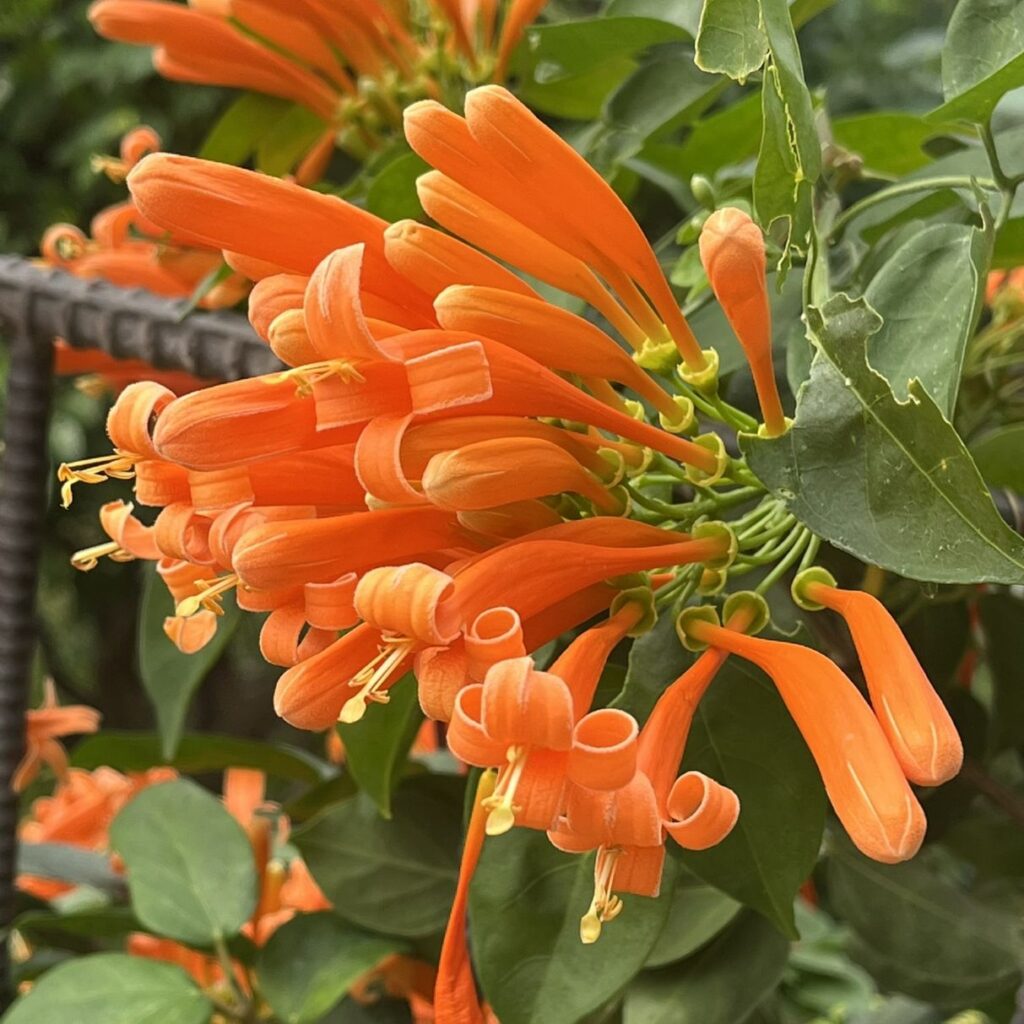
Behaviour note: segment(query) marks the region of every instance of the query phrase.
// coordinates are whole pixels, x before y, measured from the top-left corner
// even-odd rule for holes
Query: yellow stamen
[[[109,556],[113,561],[124,562],[133,560],[134,556],[125,550],[114,540],[109,542],[84,549],[74,553],[70,560],[72,566],[81,571],[89,571],[96,567],[100,558]]]
[[[293,380],[297,382],[296,394],[301,397],[309,397],[312,393],[314,385],[333,376],[345,382],[357,381],[361,383],[366,381],[351,361],[343,359],[334,359],[321,362],[306,364],[275,375],[274,382],[278,383],[288,380]]]
[[[101,398],[110,391],[110,387],[105,378],[100,374],[89,374],[76,378],[73,385],[76,390],[90,398],[97,399]]]
[[[494,836],[503,834],[511,829],[515,823],[515,816],[522,808],[514,803],[515,793],[521,781],[529,753],[529,747],[518,745],[511,745],[506,752],[507,763],[500,770],[493,794],[484,801],[482,805],[490,810],[485,829],[487,835]]]
[[[58,467],[57,476],[62,485],[61,490],[62,507],[66,509],[70,507],[73,497],[72,490],[74,483],[99,484],[111,479],[129,480],[135,477],[134,465],[143,458],[135,454],[116,449],[112,454],[68,463],[63,463]]]
[[[94,174],[103,174],[115,184],[119,184],[123,182],[131,168],[124,160],[114,157],[95,154],[90,161],[90,167]]]
[[[622,852],[621,848],[610,848],[603,846],[598,848],[594,875],[594,896],[586,914],[580,920],[580,939],[585,944],[593,944],[600,936],[603,924],[612,920],[620,914],[623,908],[622,902],[612,891],[617,862]]]
[[[339,716],[339,723],[350,724],[358,721],[363,717],[370,702],[387,704],[391,697],[385,692],[380,692],[380,688],[388,682],[394,670],[407,656],[415,645],[415,641],[406,637],[384,635],[377,655],[349,681],[349,687],[359,687],[359,691],[345,703]]]
[[[209,610],[219,616],[225,614],[221,602],[224,594],[240,583],[237,574],[232,573],[212,580],[206,579],[194,581],[198,592],[195,596],[186,597],[176,605],[175,614],[181,617],[188,617],[195,614],[201,609]]]

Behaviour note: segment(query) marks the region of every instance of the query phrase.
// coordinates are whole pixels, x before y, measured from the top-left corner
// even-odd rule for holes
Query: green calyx
[[[711,474],[691,465],[687,465],[684,470],[689,481],[699,486],[709,487],[720,481],[730,467],[730,458],[721,437],[713,432],[697,435],[692,441],[711,452],[716,457],[716,469]]]
[[[825,606],[818,602],[813,601],[807,594],[807,588],[811,585],[817,583],[832,587],[837,587],[836,579],[825,568],[818,566],[812,566],[796,574],[791,587],[791,595],[795,604],[803,610],[808,611],[822,611]]]
[[[634,362],[644,369],[663,375],[670,375],[679,361],[679,353],[675,344],[672,340],[656,342],[647,337],[638,351],[633,354]]]
[[[726,543],[726,549],[723,554],[704,563],[706,569],[721,571],[728,569],[735,560],[738,550],[738,542],[734,531],[728,524],[718,521],[706,521],[696,525],[692,531],[691,536],[696,540],[722,538]]]
[[[717,610],[713,606],[703,605],[683,609],[676,618],[675,628],[678,639],[684,648],[695,653],[699,653],[707,649],[709,645],[698,640],[692,636],[692,628],[696,623],[701,622],[709,623],[717,626],[721,624]]]
[[[705,358],[705,367],[698,369],[691,368],[685,363],[680,363],[677,372],[682,381],[706,396],[714,396],[718,391],[719,359],[716,349],[703,349],[702,352]]]
[[[663,413],[659,413],[659,423],[662,429],[673,434],[690,434],[696,425],[696,417],[694,404],[692,400],[684,396],[674,396],[673,401],[680,411],[675,418],[670,419]]]
[[[748,635],[755,635],[762,631],[770,620],[770,610],[767,602],[764,597],[753,591],[740,591],[729,595],[723,606],[722,617],[727,625],[736,615],[741,615],[748,620],[748,624],[743,627],[741,631]]]
[[[636,625],[626,635],[630,637],[638,637],[650,631],[654,626],[657,620],[657,613],[654,593],[651,587],[647,584],[631,587],[620,592],[613,600],[610,607],[610,614],[613,616],[628,604],[638,604],[642,610],[642,615]]]

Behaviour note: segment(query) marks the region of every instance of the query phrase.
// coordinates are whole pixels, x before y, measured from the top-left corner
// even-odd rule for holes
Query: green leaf
[[[260,139],[256,151],[256,168],[264,173],[276,176],[285,175],[295,167],[326,130],[327,126],[323,120],[302,105],[295,104],[273,123]]]
[[[1004,487],[1024,496],[1024,459],[1020,456],[1024,450],[1024,424],[1016,423],[998,428],[982,436],[970,445],[971,453],[984,480],[990,487]]]
[[[611,706],[627,711],[642,722],[648,717],[662,691],[689,667],[693,657],[683,649],[676,633],[672,615],[661,614],[652,629],[635,640],[629,650],[629,662],[624,686],[620,694],[611,702]]]
[[[274,776],[310,784],[318,783],[335,772],[333,767],[299,748],[211,733],[185,735],[178,745],[176,754],[170,759],[164,757],[157,736],[132,732],[105,731],[85,740],[75,748],[71,762],[77,767],[91,770],[105,765],[124,772],[141,772],[158,765],[169,765],[186,774],[202,774],[237,767],[253,768]]]
[[[979,124],[987,121],[1000,98],[1007,92],[1024,84],[1024,2],[1020,0],[960,0],[951,17],[942,54],[943,91],[946,103],[929,116],[934,119],[965,119]]]
[[[371,797],[385,817],[391,817],[391,795],[423,718],[418,702],[415,680],[409,677],[390,689],[389,703],[377,707],[360,722],[337,727],[346,749],[346,768],[361,790]]]
[[[361,927],[388,934],[412,937],[427,936],[443,928],[453,899],[458,870],[458,848],[461,831],[461,780],[430,775],[405,780],[393,796],[394,819],[383,820],[373,802],[363,795],[329,808],[292,835],[317,883],[342,917]]]
[[[645,963],[646,968],[661,967],[688,957],[721,932],[740,913],[741,905],[730,897],[705,883],[681,868],[670,897],[671,904],[665,923]]]
[[[768,41],[761,23],[759,0],[705,0],[696,41],[696,62],[698,67],[707,72],[724,74],[742,83],[763,64],[768,51]]]
[[[666,21],[682,29],[691,37],[695,37],[698,31],[700,14],[699,5],[690,0],[610,0],[604,11],[604,17],[638,17],[651,18]]]
[[[605,17],[537,27],[527,31],[524,45],[519,48],[515,70],[519,78],[519,96],[531,107],[554,116],[583,119],[597,117],[607,96],[637,68],[637,57],[654,44],[685,39],[687,33],[671,23],[648,17]]]
[[[897,401],[884,378],[868,366],[866,354],[870,337],[881,327],[880,318],[862,298],[854,301],[841,294],[830,299],[822,309],[808,308],[809,331],[820,351],[798,399],[795,425],[784,437],[768,440],[744,436],[742,444],[754,473],[815,533],[864,561],[916,579],[956,583],[981,582],[1019,582],[1024,579],[1024,542],[1002,521],[962,441],[919,383],[911,382],[908,402]]]
[[[618,993],[638,973],[665,923],[670,900],[626,896],[623,913],[605,926],[597,943],[583,946],[579,936],[579,920],[586,912],[593,895],[593,854],[584,857],[565,854],[553,848],[545,834],[519,828],[502,837],[487,840],[471,889],[470,912],[473,958],[484,993],[502,1024],[574,1024]],[[673,864],[667,860],[663,887],[671,887]]]
[[[761,126],[761,105],[759,92],[754,92],[738,102],[697,122],[682,144],[649,143],[640,154],[640,158],[671,176],[684,181],[696,173],[712,176],[725,166],[745,161],[757,153]]]
[[[180,967],[151,960],[118,954],[99,954],[60,964],[44,975],[27,994],[17,1001],[2,1019],[4,1024],[204,1024],[210,1020],[213,1007]]]
[[[677,965],[643,973],[626,992],[623,1024],[740,1024],[778,983],[786,966],[789,944],[775,929],[756,915],[745,913],[699,954]]]
[[[260,951],[255,965],[262,995],[284,1024],[314,1024],[339,1003],[358,978],[400,947],[393,941],[355,929],[333,913],[299,914],[278,929]]]
[[[793,899],[817,860],[825,818],[825,797],[816,766],[773,686],[759,670],[741,659],[729,658],[698,706],[683,760],[683,770],[698,770],[732,788],[739,796],[741,809],[737,825],[723,842],[703,852],[670,848],[695,875],[759,912],[791,938],[797,938],[793,915]]]
[[[866,168],[877,173],[899,177],[926,166],[932,160],[923,149],[924,143],[942,131],[943,126],[934,124],[922,117],[899,111],[886,112],[881,111],[838,118],[831,123],[834,140],[846,149],[861,156]]]
[[[611,167],[630,158],[640,151],[648,139],[674,130],[693,121],[714,103],[728,84],[724,79],[706,74],[694,65],[692,49],[684,44],[664,44],[655,48],[636,71],[609,97],[590,147],[591,160],[601,166]]]
[[[174,600],[152,565],[147,565],[139,614],[138,653],[141,681],[155,709],[163,756],[168,759],[173,758],[179,742],[189,704],[196,690],[216,663],[238,625],[241,615],[231,595],[224,602],[225,615],[219,619],[216,634],[204,648],[192,655],[181,653],[163,631],[164,619],[174,615]]]
[[[416,179],[430,168],[419,156],[411,152],[404,152],[384,166],[372,179],[367,190],[366,205],[371,212],[384,219],[393,222],[404,219],[424,219],[425,214],[419,201],[415,185]]]
[[[62,843],[37,843],[21,842],[17,849],[17,874],[67,882],[74,885],[84,885],[115,895],[124,895],[124,879],[111,868],[109,857],[105,854]]]
[[[350,774],[335,776],[313,786],[282,806],[292,823],[300,823],[308,820],[327,807],[344,801],[355,795],[358,789]]]
[[[994,696],[991,720],[992,746],[995,751],[1018,745],[1024,740],[1024,686],[1021,675],[1021,667],[1024,663],[1024,601],[1009,594],[996,593],[983,596],[978,604],[985,641],[987,663],[992,676]]]
[[[189,780],[179,780],[143,789],[116,817],[110,829],[111,846],[125,861],[134,912],[145,926],[159,934],[190,944],[209,944],[235,935],[255,910],[257,891],[253,854],[248,838],[220,801]]]
[[[940,224],[924,227],[896,250],[873,277],[865,292],[865,299],[884,318],[881,327],[868,341],[868,362],[889,381],[895,398],[906,400],[911,379],[918,379],[946,418],[952,420],[967,344],[972,337],[982,309],[993,234],[963,225]]]
[[[828,863],[829,898],[856,935],[851,954],[868,969],[884,989],[895,989],[913,997],[949,1007],[969,1006],[1013,988],[1020,980],[1020,942],[1013,916],[972,899],[940,875],[924,858],[900,865],[883,865],[870,860],[844,842],[837,845]]]
[[[82,948],[83,940],[93,943],[101,939],[123,939],[142,927],[128,908],[111,906],[98,906],[62,913],[46,911],[29,911],[18,916],[13,927],[30,942],[41,943],[57,947],[77,949]]]
[[[257,93],[247,93],[234,101],[217,122],[206,138],[198,154],[200,158],[225,163],[239,165],[255,152],[260,141],[268,131],[288,111],[291,104],[286,100]]]

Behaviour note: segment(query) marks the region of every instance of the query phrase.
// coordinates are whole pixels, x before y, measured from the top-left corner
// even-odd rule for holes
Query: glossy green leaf
[[[713,104],[728,83],[724,79],[706,74],[694,65],[692,50],[685,44],[665,44],[655,48],[636,71],[607,100],[599,126],[589,147],[590,158],[600,167],[612,166],[634,156],[650,138],[669,132],[691,122]]]
[[[971,453],[982,476],[990,486],[1006,488],[1024,496],[1024,424],[1017,423],[998,428],[980,437],[970,445]]]
[[[671,615],[662,614],[650,631],[636,639],[630,648],[627,674],[622,692],[611,702],[611,706],[625,710],[642,722],[648,717],[662,691],[690,666],[693,657],[680,645]]]
[[[806,880],[817,858],[825,817],[825,796],[815,764],[773,686],[761,672],[741,659],[729,658],[698,706],[683,760],[682,770],[699,770],[733,789],[739,797],[741,809],[737,824],[725,841],[705,851],[684,851],[670,844],[670,848],[695,875],[761,913],[779,929],[796,939],[792,902],[800,885]]]
[[[962,225],[938,224],[923,228],[897,249],[874,276],[864,293],[868,303],[884,318],[881,327],[868,341],[868,362],[887,379],[897,400],[906,400],[911,379],[918,379],[947,419],[951,419],[958,391],[967,343],[973,335],[982,308],[993,233]]]
[[[330,1013],[322,1019],[322,1024],[415,1024],[407,999],[384,997],[365,1004],[347,997]]]
[[[256,152],[256,167],[264,173],[276,176],[283,176],[292,170],[325,132],[327,125],[323,120],[307,108],[296,103],[282,115],[260,138]]]
[[[17,849],[17,874],[67,882],[76,885],[85,885],[113,895],[122,895],[124,891],[124,879],[112,869],[108,855],[64,843],[41,843],[21,842]]]
[[[396,942],[356,929],[333,913],[299,914],[278,929],[260,951],[255,964],[261,993],[283,1024],[314,1024],[339,1003],[357,979],[400,948]]]
[[[1021,673],[1024,662],[1024,601],[1007,593],[993,593],[982,597],[978,604],[985,641],[985,651],[994,689],[991,719],[991,742],[995,751],[1024,743],[1024,678]]]
[[[362,795],[326,810],[292,835],[317,883],[342,917],[358,926],[389,934],[412,937],[429,935],[443,929],[453,897],[458,870],[458,850],[461,833],[461,794],[464,784],[460,779],[424,776],[404,780],[393,796],[393,820],[382,819],[372,800]]]
[[[606,17],[642,17],[662,20],[677,26],[687,32],[691,37],[695,37],[698,31],[700,14],[700,5],[692,0],[609,0],[604,12]]]
[[[696,63],[703,71],[724,74],[742,83],[763,64],[768,51],[768,42],[761,21],[759,0],[704,0],[698,35],[696,41]]]
[[[389,817],[391,813],[391,795],[407,756],[410,747],[423,720],[418,702],[415,681],[410,677],[401,681],[389,691],[390,699],[387,704],[376,706],[361,721],[348,725],[338,725],[338,731],[346,749],[346,768],[361,790],[373,799],[384,816]]]
[[[834,140],[848,150],[859,155],[868,169],[875,172],[899,177],[926,166],[932,161],[923,148],[924,143],[941,131],[942,126],[934,124],[922,117],[898,111],[880,111],[837,118],[831,124]]]
[[[1021,943],[1013,916],[976,901],[945,879],[925,857],[901,865],[883,865],[867,859],[845,842],[837,845],[828,862],[829,894],[833,904],[855,933],[856,941],[851,951],[885,989],[895,989],[908,995],[951,1008],[973,1005],[1014,987],[1020,982]]]
[[[416,153],[402,152],[374,175],[367,189],[366,202],[367,208],[381,218],[393,222],[404,219],[424,219],[425,215],[417,194],[415,184],[417,178],[428,170],[429,166]]]
[[[18,932],[31,943],[45,943],[59,948],[63,947],[75,949],[82,948],[84,942],[94,943],[100,940],[122,940],[132,933],[140,930],[140,924],[128,908],[115,906],[96,906],[64,913],[48,911],[29,911],[18,916],[13,924]]]
[[[236,165],[242,164],[255,152],[262,138],[292,106],[287,100],[257,93],[247,93],[236,99],[216,123],[205,140],[198,154],[200,158]]]
[[[78,768],[93,769],[106,765],[124,772],[141,772],[158,765],[169,765],[188,775],[219,771],[232,767],[253,768],[282,778],[313,784],[331,776],[335,770],[331,765],[296,747],[210,733],[185,735],[180,741],[175,756],[169,760],[163,756],[157,736],[131,732],[104,731],[85,740],[75,748],[71,762]]]
[[[471,889],[470,914],[473,960],[485,994],[502,1024],[576,1024],[615,995],[638,973],[664,925],[670,901],[626,895],[622,914],[604,926],[599,940],[591,946],[580,943],[579,924],[593,897],[593,856],[574,856],[555,850],[544,834],[517,828],[503,837],[487,840]],[[671,885],[674,865],[666,860],[665,889]]]
[[[671,905],[663,927],[645,963],[646,968],[661,967],[688,957],[714,938],[740,913],[741,904],[712,886],[707,885],[684,869],[680,869],[671,895],[660,897],[670,899]]]
[[[2,1018],[4,1024],[205,1024],[212,1015],[213,1006],[178,966],[120,954],[98,954],[59,965],[42,977]]]
[[[865,358],[870,337],[879,329],[882,321],[863,299],[855,301],[837,294],[821,309],[808,309],[809,329],[820,350],[798,399],[795,425],[784,437],[768,440],[744,437],[743,446],[753,470],[800,520],[822,537],[864,561],[918,579],[940,582],[1019,582],[1024,579],[1024,541],[1002,521],[962,441],[921,386],[913,381],[905,404],[896,400],[884,378],[870,368]]]
[[[139,613],[138,652],[141,681],[155,709],[163,756],[168,759],[173,758],[178,746],[190,702],[197,689],[218,660],[238,624],[240,613],[230,594],[224,602],[225,615],[219,619],[216,634],[205,647],[191,656],[180,652],[163,631],[164,618],[174,615],[174,602],[166,586],[157,574],[153,565],[147,565]]]
[[[606,97],[636,69],[638,56],[654,44],[685,39],[687,33],[669,22],[647,17],[607,17],[536,27],[527,31],[524,45],[520,46],[515,69],[519,77],[519,95],[528,105],[546,113],[569,118],[591,118],[599,115]]]
[[[311,787],[283,805],[283,809],[293,823],[305,822],[329,806],[340,803],[354,796],[358,789],[350,774],[341,774],[328,779]]]
[[[950,21],[942,54],[943,91],[946,103],[932,114],[933,118],[962,119],[982,123],[988,119],[997,103],[1005,93],[1024,84],[1024,3],[1019,0],[960,0]]]
[[[741,915],[717,938],[697,955],[679,964],[643,973],[625,993],[624,1024],[741,1024],[779,981],[786,966],[789,943],[761,917],[748,912]]]
[[[111,846],[125,861],[133,909],[144,926],[166,937],[193,944],[208,944],[235,935],[250,917],[256,905],[257,885],[253,856],[247,835],[219,800],[189,780],[179,780],[146,788],[117,815],[110,829]]]

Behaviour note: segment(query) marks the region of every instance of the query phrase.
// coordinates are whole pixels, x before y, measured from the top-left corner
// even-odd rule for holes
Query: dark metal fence
[[[183,318],[184,303],[162,299],[140,289],[125,290],[97,280],[85,280],[14,257],[0,258],[0,337],[10,341],[0,501],[0,1010],[13,998],[7,938],[14,913],[18,802],[10,784],[24,748],[24,717],[36,640],[36,593],[46,498],[53,469],[48,460],[47,429],[51,402],[54,340],[58,336],[75,348],[96,348],[120,359],[141,359],[159,369],[184,371],[210,380],[231,380],[273,371],[282,366],[241,316],[222,313],[193,313]]]

